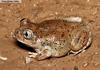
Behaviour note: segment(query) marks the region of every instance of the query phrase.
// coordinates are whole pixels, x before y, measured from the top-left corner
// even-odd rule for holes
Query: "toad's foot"
[[[28,52],[29,56],[26,56],[25,59],[25,63],[27,64],[32,62],[33,60],[33,58],[35,58],[37,54],[37,53],[32,52]]]
[[[30,52],[29,53],[29,57],[32,58],[36,59],[37,60],[42,60],[47,58],[51,56],[51,51],[47,49],[42,49],[44,50],[40,51],[38,49],[38,53]]]
[[[28,53],[30,58],[35,58],[38,54],[39,53],[29,52]]]

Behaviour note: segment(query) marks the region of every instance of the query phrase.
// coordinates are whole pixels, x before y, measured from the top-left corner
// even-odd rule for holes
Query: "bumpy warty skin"
[[[72,22],[74,21],[67,22],[66,19],[62,20],[58,19],[46,20],[40,23],[33,23],[28,19],[24,18],[26,19],[22,19],[20,23],[20,27],[16,29],[14,35],[15,35],[15,39],[22,43],[23,43],[35,49],[36,52],[32,52],[35,54],[32,54],[34,58],[38,60],[42,60],[47,58],[50,57],[60,57],[65,55],[71,52],[75,54],[76,54],[86,49],[91,43],[92,36],[91,38],[91,32],[84,23],[80,22]]]

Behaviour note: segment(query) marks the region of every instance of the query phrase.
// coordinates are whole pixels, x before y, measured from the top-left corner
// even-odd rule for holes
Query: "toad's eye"
[[[25,29],[23,32],[23,34],[24,38],[29,39],[31,39],[33,37],[33,33],[32,30],[29,29]]]

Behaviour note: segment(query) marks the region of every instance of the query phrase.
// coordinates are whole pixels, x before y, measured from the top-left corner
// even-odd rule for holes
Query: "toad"
[[[85,23],[86,22],[81,21],[81,18],[77,17],[65,17],[61,19],[53,19],[45,20],[39,23],[34,23],[28,19],[26,18],[22,19],[20,22],[20,27],[15,30],[14,37],[16,40],[22,43],[28,45],[26,46],[32,47],[35,51],[36,52],[31,52],[31,55],[28,56],[36,59],[39,60],[47,59],[45,58],[52,57],[59,57],[64,56],[70,53],[77,54],[81,52],[86,49],[90,45],[92,40],[92,36],[91,32],[89,28]]]

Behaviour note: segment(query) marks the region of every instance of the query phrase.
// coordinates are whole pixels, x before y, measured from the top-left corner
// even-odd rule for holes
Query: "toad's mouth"
[[[36,52],[35,49],[31,46],[26,44],[22,41],[16,40],[16,45],[19,46],[17,47],[22,49],[30,52]]]
[[[31,43],[30,45],[27,43],[19,39],[16,40],[30,47],[32,47]]]

